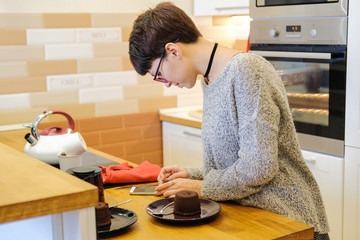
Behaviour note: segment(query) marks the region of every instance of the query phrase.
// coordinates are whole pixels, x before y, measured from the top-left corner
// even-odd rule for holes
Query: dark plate
[[[110,209],[111,217],[111,224],[107,226],[97,228],[97,232],[99,237],[103,237],[112,236],[121,233],[121,231],[130,226],[136,222],[138,218],[136,214],[128,209],[118,208],[115,207]]]
[[[178,222],[176,223],[182,222],[187,223],[204,221],[205,220],[210,220],[217,216],[220,213],[221,209],[220,205],[216,202],[210,200],[204,199],[200,199],[201,213],[189,216],[185,216],[173,213],[173,204],[168,207],[163,211],[164,215],[154,215],[151,211],[158,212],[166,205],[174,201],[174,198],[167,198],[159,200],[153,202],[146,207],[146,212],[151,216],[155,218],[163,221],[172,222]]]

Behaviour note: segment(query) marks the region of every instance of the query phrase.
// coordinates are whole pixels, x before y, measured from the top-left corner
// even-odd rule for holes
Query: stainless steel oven
[[[284,82],[296,129],[299,137],[301,148],[330,154],[340,156],[344,155],[345,101],[346,69],[346,61],[347,17],[309,18],[253,19],[250,28],[250,51],[263,56],[272,63]]]
[[[337,16],[347,16],[348,0],[250,0],[250,14],[252,18],[266,18],[299,17],[314,17]]]

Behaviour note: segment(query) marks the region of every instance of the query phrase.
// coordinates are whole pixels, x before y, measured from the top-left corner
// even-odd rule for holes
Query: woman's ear
[[[172,57],[181,59],[182,55],[182,50],[177,44],[170,42],[165,45],[165,49],[167,52],[167,56],[172,56]]]

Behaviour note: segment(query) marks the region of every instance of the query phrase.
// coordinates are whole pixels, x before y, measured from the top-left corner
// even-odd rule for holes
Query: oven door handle
[[[264,57],[271,57],[284,58],[288,58],[315,59],[319,59],[330,60],[331,58],[331,53],[327,53],[301,52],[295,52],[275,51],[264,51],[253,50],[249,51],[251,52]]]

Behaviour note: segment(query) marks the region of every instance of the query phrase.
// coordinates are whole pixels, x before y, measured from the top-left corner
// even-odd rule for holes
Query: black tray
[[[111,217],[111,224],[106,226],[100,227],[97,228],[98,237],[101,238],[112,237],[120,234],[136,222],[138,218],[136,214],[133,212],[127,209],[114,207],[110,209]]]

